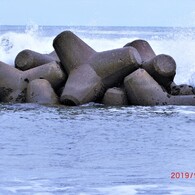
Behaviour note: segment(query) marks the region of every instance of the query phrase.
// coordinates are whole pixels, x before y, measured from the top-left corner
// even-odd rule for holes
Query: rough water
[[[86,105],[76,107],[56,106],[46,106],[34,104],[0,104],[0,195],[82,195],[182,195],[195,194],[195,131],[195,106],[161,106],[145,107],[139,106],[117,107],[109,107],[98,104],[91,103]],[[170,28],[122,27],[76,27],[0,26],[0,60],[12,65],[18,52],[26,48],[47,54],[53,50],[52,45],[53,38],[63,30],[71,30],[86,41],[90,46],[99,51],[121,47],[134,39],[141,38],[149,42],[157,54],[164,53],[171,55],[177,61],[177,83],[190,83],[195,86],[194,78],[195,68],[195,43],[193,29]]]
[[[177,179],[171,179],[171,172],[185,172],[194,173],[195,167],[194,161],[195,157],[195,144],[194,146],[195,135],[194,131],[195,107],[174,106],[152,107],[107,107],[100,105],[92,104],[76,107],[51,107],[32,104],[17,104],[13,105],[0,105],[0,132],[1,136],[0,147],[0,176],[0,194],[52,194],[83,195],[113,195],[120,194],[124,195],[145,194],[194,194],[195,190],[194,183],[195,177],[187,179],[183,178]]]

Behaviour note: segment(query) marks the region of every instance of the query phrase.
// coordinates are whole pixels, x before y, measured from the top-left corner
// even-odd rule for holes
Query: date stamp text
[[[172,179],[195,179],[195,172],[171,172],[170,177]]]

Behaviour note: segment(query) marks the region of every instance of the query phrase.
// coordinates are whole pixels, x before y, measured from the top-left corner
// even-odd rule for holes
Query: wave
[[[101,194],[101,195],[105,194],[110,195],[116,195],[120,194],[125,195],[151,194],[162,194],[162,195],[166,193],[166,194],[177,195],[181,195],[183,194],[190,195],[194,193],[195,193],[195,188],[193,187],[188,186],[170,185],[168,186],[156,185],[152,184],[154,185],[127,185],[101,188],[97,188],[98,193],[96,194]],[[86,194],[83,193],[82,195],[90,195],[86,193]]]
[[[97,51],[101,51],[123,47],[127,43],[132,41],[136,39],[145,39],[150,43],[156,54],[167,54],[171,56],[175,59],[177,66],[177,73],[174,81],[178,84],[189,84],[195,87],[195,36],[194,29],[173,28],[153,27],[147,28],[149,27],[81,27],[62,26],[60,27],[43,27],[36,25],[31,25],[24,27],[7,27],[5,26],[0,28],[0,60],[11,65],[14,65],[14,61],[17,54],[21,51],[25,49],[30,49],[42,53],[49,53],[54,50],[52,44],[53,40],[57,34],[64,30],[71,30],[79,36],[93,48]]]
[[[166,186],[154,184],[152,185],[147,184],[137,185],[123,185],[106,187],[98,188],[87,188],[84,186],[81,188],[74,186],[67,186],[63,185],[61,186],[57,186],[53,183],[52,183],[48,180],[34,180],[23,182],[25,181],[19,180],[15,180],[17,181],[8,182],[7,185],[9,186],[1,187],[0,188],[0,192],[4,193],[5,194],[19,194],[17,193],[24,194],[45,194],[49,195],[58,194],[66,194],[89,195],[133,195],[144,194],[142,195],[151,194],[161,194],[180,195],[184,194],[187,195],[191,195],[195,193],[195,188],[191,186],[167,185]]]
[[[18,32],[10,31],[6,32],[1,35],[0,36],[0,54],[1,58],[0,60],[11,65],[14,65],[14,61],[17,54],[21,51],[25,49],[29,49],[42,53],[50,53],[53,49],[51,44],[52,42],[53,37],[46,37],[40,36],[38,29],[37,29],[33,27],[31,28],[27,27],[25,31],[23,32]]]

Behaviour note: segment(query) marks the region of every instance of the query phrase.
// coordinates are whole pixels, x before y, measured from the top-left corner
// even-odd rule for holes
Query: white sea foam
[[[177,84],[181,84],[186,83],[195,86],[195,57],[194,59],[195,51],[195,41],[191,40],[190,38],[188,39],[181,39],[179,38],[175,40],[157,40],[151,41],[151,45],[156,53],[157,54],[167,54],[173,57],[176,62],[177,66],[176,72],[175,81]]]
[[[21,182],[19,186],[17,183],[17,186],[12,185],[12,187],[6,187],[0,188],[0,192],[4,192],[7,194],[13,193],[16,194],[20,193],[22,194],[47,195],[51,195],[55,194],[62,193],[65,195],[71,194],[86,195],[126,195],[147,194],[145,195],[152,194],[161,194],[163,190],[165,192],[162,194],[179,195],[194,195],[195,193],[195,187],[191,186],[173,185],[159,185],[155,184],[151,185],[124,185],[112,186],[93,188],[85,188],[83,185],[83,189],[82,189],[75,187],[58,187],[54,185],[50,182],[46,183],[40,183],[40,180],[38,183],[30,182],[29,183],[25,182]]]
[[[104,188],[97,188],[97,189],[100,194],[115,195],[135,195],[137,194],[139,190],[143,190],[143,189],[147,190],[148,189],[152,189],[158,187],[157,185],[122,185],[120,186],[116,186]]]
[[[181,195],[185,194],[186,195],[190,195],[195,194],[195,188],[190,186],[182,186],[172,185],[168,186],[158,185],[120,185],[122,186],[118,186],[99,188],[95,188],[96,192],[89,191],[91,192],[87,193],[79,193],[79,195],[105,195],[103,194],[110,195],[127,195],[146,194],[161,194],[163,190],[164,192],[163,194],[177,195]]]
[[[52,43],[53,37],[43,37],[39,36],[38,31],[37,31],[34,29],[28,29],[23,33],[11,32],[7,32],[4,34],[0,35],[0,60],[11,65],[14,65],[14,61],[17,54],[21,51],[25,49],[29,49],[42,53],[49,53],[54,50],[52,46]]]
[[[156,54],[167,54],[171,56],[175,59],[177,66],[177,73],[175,77],[175,82],[178,84],[189,84],[195,86],[195,43],[194,34],[190,30],[186,31],[180,31],[179,32],[168,34],[166,38],[166,32],[160,32],[161,37],[158,32],[153,32],[148,31],[147,33],[151,35],[152,33],[152,38],[146,39],[151,45],[154,50]],[[39,32],[39,28],[35,26],[27,28],[25,32],[21,33],[17,32],[6,32],[0,35],[0,60],[11,65],[14,65],[14,61],[17,54],[24,49],[30,49],[42,53],[49,53],[54,50],[52,44],[54,37],[58,34],[49,36],[44,36]],[[75,30],[81,38],[93,48],[97,51],[101,51],[123,47],[127,43],[140,38],[147,37],[146,32],[135,33],[139,31],[132,30],[132,31],[127,31],[107,30],[95,30],[91,32],[87,32],[87,30],[83,29]],[[112,36],[117,33],[122,36],[110,38],[109,35]],[[92,36],[94,32],[94,34],[103,35],[101,36]],[[90,34],[88,37],[86,33]],[[128,35],[131,34],[131,36]]]
[[[168,186],[169,194],[172,195],[185,195],[183,194],[188,195],[194,195],[195,193],[195,187],[187,186],[170,186],[169,188]]]

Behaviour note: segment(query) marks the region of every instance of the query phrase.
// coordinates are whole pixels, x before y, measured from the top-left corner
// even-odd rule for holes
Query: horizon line
[[[38,26],[45,27],[62,27],[66,26],[71,27],[132,27],[136,28],[143,27],[150,28],[154,27],[163,28],[195,28],[195,26],[158,26],[152,25],[148,26],[142,25],[144,26],[138,25],[131,25],[133,26],[127,25],[52,25],[54,24],[50,25],[45,25],[39,24],[33,23],[35,24],[0,24],[0,26],[36,26],[40,27]]]

